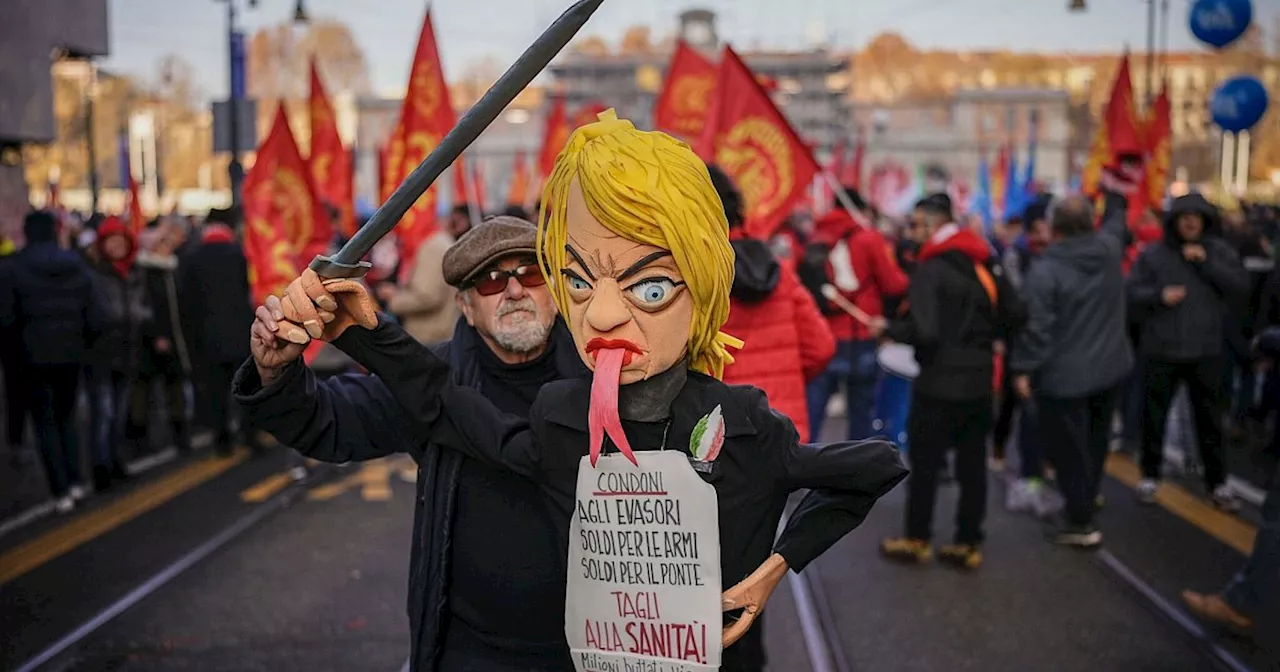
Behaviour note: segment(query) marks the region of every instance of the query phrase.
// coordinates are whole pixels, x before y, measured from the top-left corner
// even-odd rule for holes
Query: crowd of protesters
[[[736,261],[727,331],[748,344],[724,372],[725,381],[760,386],[805,438],[865,438],[899,425],[910,464],[904,533],[880,544],[886,559],[921,564],[933,560],[933,510],[941,481],[958,483],[959,503],[954,537],[935,551],[939,561],[972,570],[981,566],[988,481],[1007,472],[1006,506],[1056,520],[1047,537],[1055,543],[1092,549],[1103,541],[1096,520],[1104,464],[1112,450],[1131,451],[1143,474],[1135,495],[1145,503],[1158,500],[1171,414],[1190,426],[1186,459],[1202,477],[1206,502],[1228,513],[1239,506],[1225,469],[1226,444],[1242,440],[1280,458],[1280,433],[1267,428],[1280,403],[1280,376],[1270,375],[1280,349],[1280,274],[1271,271],[1274,241],[1280,236],[1278,208],[1246,205],[1225,212],[1195,193],[1175,198],[1164,213],[1129,211],[1127,195],[1134,187],[1123,167],[1107,175],[1101,198],[1037,196],[1002,223],[963,220],[946,194],[925,195],[903,222],[883,217],[850,187],[821,214],[799,213],[764,240],[746,234],[741,193],[714,165],[710,169],[728,216]],[[253,319],[246,263],[230,211],[214,211],[202,222],[179,216],[161,217],[136,231],[116,217],[78,218],[36,210],[25,219],[23,246],[0,245],[0,363],[4,368],[8,443],[21,447],[29,422],[58,511],[129,476],[126,461],[156,450],[163,436],[181,452],[191,451],[195,424],[212,431],[212,443],[221,454],[256,439],[233,414],[232,377],[249,355],[248,331]],[[426,345],[451,341],[465,322],[496,352],[521,351],[522,345],[485,326],[466,288],[446,279],[448,256],[478,219],[465,205],[454,208],[409,264],[401,262],[393,235],[374,248],[368,281],[383,309]],[[1254,566],[1222,595],[1187,594],[1187,603],[1201,615],[1238,624],[1247,622],[1259,588],[1248,577],[1266,574]],[[890,342],[911,347],[915,362],[902,419],[888,418],[889,373],[879,355]],[[1277,498],[1273,484],[1259,547],[1276,548]],[[825,423],[833,406],[842,406],[847,425],[835,429]],[[527,222],[533,215],[513,205],[502,214]],[[88,432],[77,423],[77,407],[88,408]],[[339,371],[351,364],[339,355],[331,366]],[[331,350],[311,363],[322,369]]]
[[[4,365],[7,439],[11,451],[23,446],[29,421],[57,511],[67,512],[93,491],[103,491],[130,477],[127,462],[153,454],[170,444],[180,453],[191,452],[194,422],[211,429],[216,452],[226,455],[244,441],[228,411],[229,372],[249,355],[244,332],[252,320],[247,265],[228,212],[213,211],[197,229],[188,217],[162,217],[136,229],[115,216],[94,216],[84,220],[74,214],[34,211],[24,218],[22,247],[0,257],[0,347]],[[153,433],[155,407],[162,407],[167,433]],[[87,408],[88,428],[82,431],[77,408]],[[160,394],[163,404],[153,403],[153,394]]]

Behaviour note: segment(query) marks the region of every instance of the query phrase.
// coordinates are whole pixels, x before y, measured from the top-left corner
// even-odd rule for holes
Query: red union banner
[[[692,142],[700,138],[706,125],[716,86],[717,68],[714,64],[681,40],[677,45],[655,108],[655,128]]]
[[[429,10],[424,21],[411,70],[409,83],[396,131],[392,135],[383,189],[384,197],[389,195],[435,148],[457,121],[445,82]],[[423,194],[401,220],[396,232],[404,247],[404,258],[411,260],[422,242],[435,231],[437,191],[432,187]]]
[[[305,162],[298,149],[282,105],[266,140],[258,149],[256,160],[244,182],[245,250],[250,268],[250,280],[255,300],[261,302],[269,295],[282,293],[284,288],[313,257],[327,251],[332,233],[327,216],[323,213]]]
[[[344,237],[350,238],[355,231],[351,157],[343,145],[332,108],[313,58],[311,65],[311,87],[309,101],[310,125],[310,154],[309,161],[311,177],[321,198],[339,210],[338,225]]]
[[[730,47],[726,46],[720,67],[717,90],[706,127],[697,148],[699,154],[710,163],[718,164],[737,184],[744,196],[747,233],[758,238],[768,238],[789,214],[796,201],[804,197],[814,177],[820,170],[810,151],[774,104],[751,71]]]

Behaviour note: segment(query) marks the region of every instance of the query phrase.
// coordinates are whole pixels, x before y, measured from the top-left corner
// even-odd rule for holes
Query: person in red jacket
[[[744,227],[742,196],[730,178],[716,166],[708,166],[712,182],[722,201],[730,227],[730,238],[735,256],[735,275],[730,297],[730,314],[722,330],[748,344],[741,351],[734,353],[734,362],[725,367],[723,381],[728,384],[748,384],[761,388],[766,394],[772,407],[789,418],[803,441],[812,442],[806,398],[806,383],[822,373],[836,352],[835,340],[814,299],[791,269],[777,259],[767,243],[747,236]]]
[[[838,344],[836,356],[826,370],[808,385],[807,394],[811,430],[817,438],[825,419],[827,403],[842,381],[846,384],[846,407],[849,420],[848,437],[861,439],[872,436],[875,395],[880,373],[876,359],[877,341],[884,324],[884,298],[905,294],[909,280],[898,264],[893,246],[875,229],[865,214],[867,207],[860,194],[853,187],[843,187],[845,196],[856,207],[858,219],[844,209],[840,198],[835,198],[832,211],[816,221],[809,250],[819,247],[826,250],[825,277],[850,302],[866,314],[871,324],[864,324],[843,310],[819,300]]]

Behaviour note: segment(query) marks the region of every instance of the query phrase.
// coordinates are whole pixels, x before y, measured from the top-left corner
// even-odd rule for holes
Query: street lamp
[[[244,36],[238,32],[236,22],[237,17],[236,4],[237,0],[218,0],[227,4],[227,31],[229,82],[228,111],[229,147],[231,158],[228,169],[232,193],[232,209],[237,212],[242,202],[242,187],[245,174],[240,155],[242,149],[239,145],[239,102],[245,95],[245,71]],[[310,20],[305,7],[305,0],[296,0],[293,21],[298,24],[305,24]],[[248,8],[253,9],[258,6],[260,0],[248,0]]]

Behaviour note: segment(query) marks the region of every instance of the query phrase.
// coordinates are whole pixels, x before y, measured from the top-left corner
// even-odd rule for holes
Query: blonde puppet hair
[[[539,219],[537,249],[539,261],[561,315],[568,315],[569,295],[561,272],[567,262],[567,204],[570,185],[577,177],[589,212],[605,227],[628,240],[670,250],[694,303],[688,346],[692,368],[720,379],[725,365],[734,362],[727,348],[742,348],[742,342],[719,331],[729,314],[729,297],[734,275],[734,255],[728,239],[728,225],[721,202],[712,184],[706,166],[687,145],[663,133],[639,131],[628,120],[619,120],[612,108],[598,115],[599,121],[580,127],[571,134],[547,181]]]

